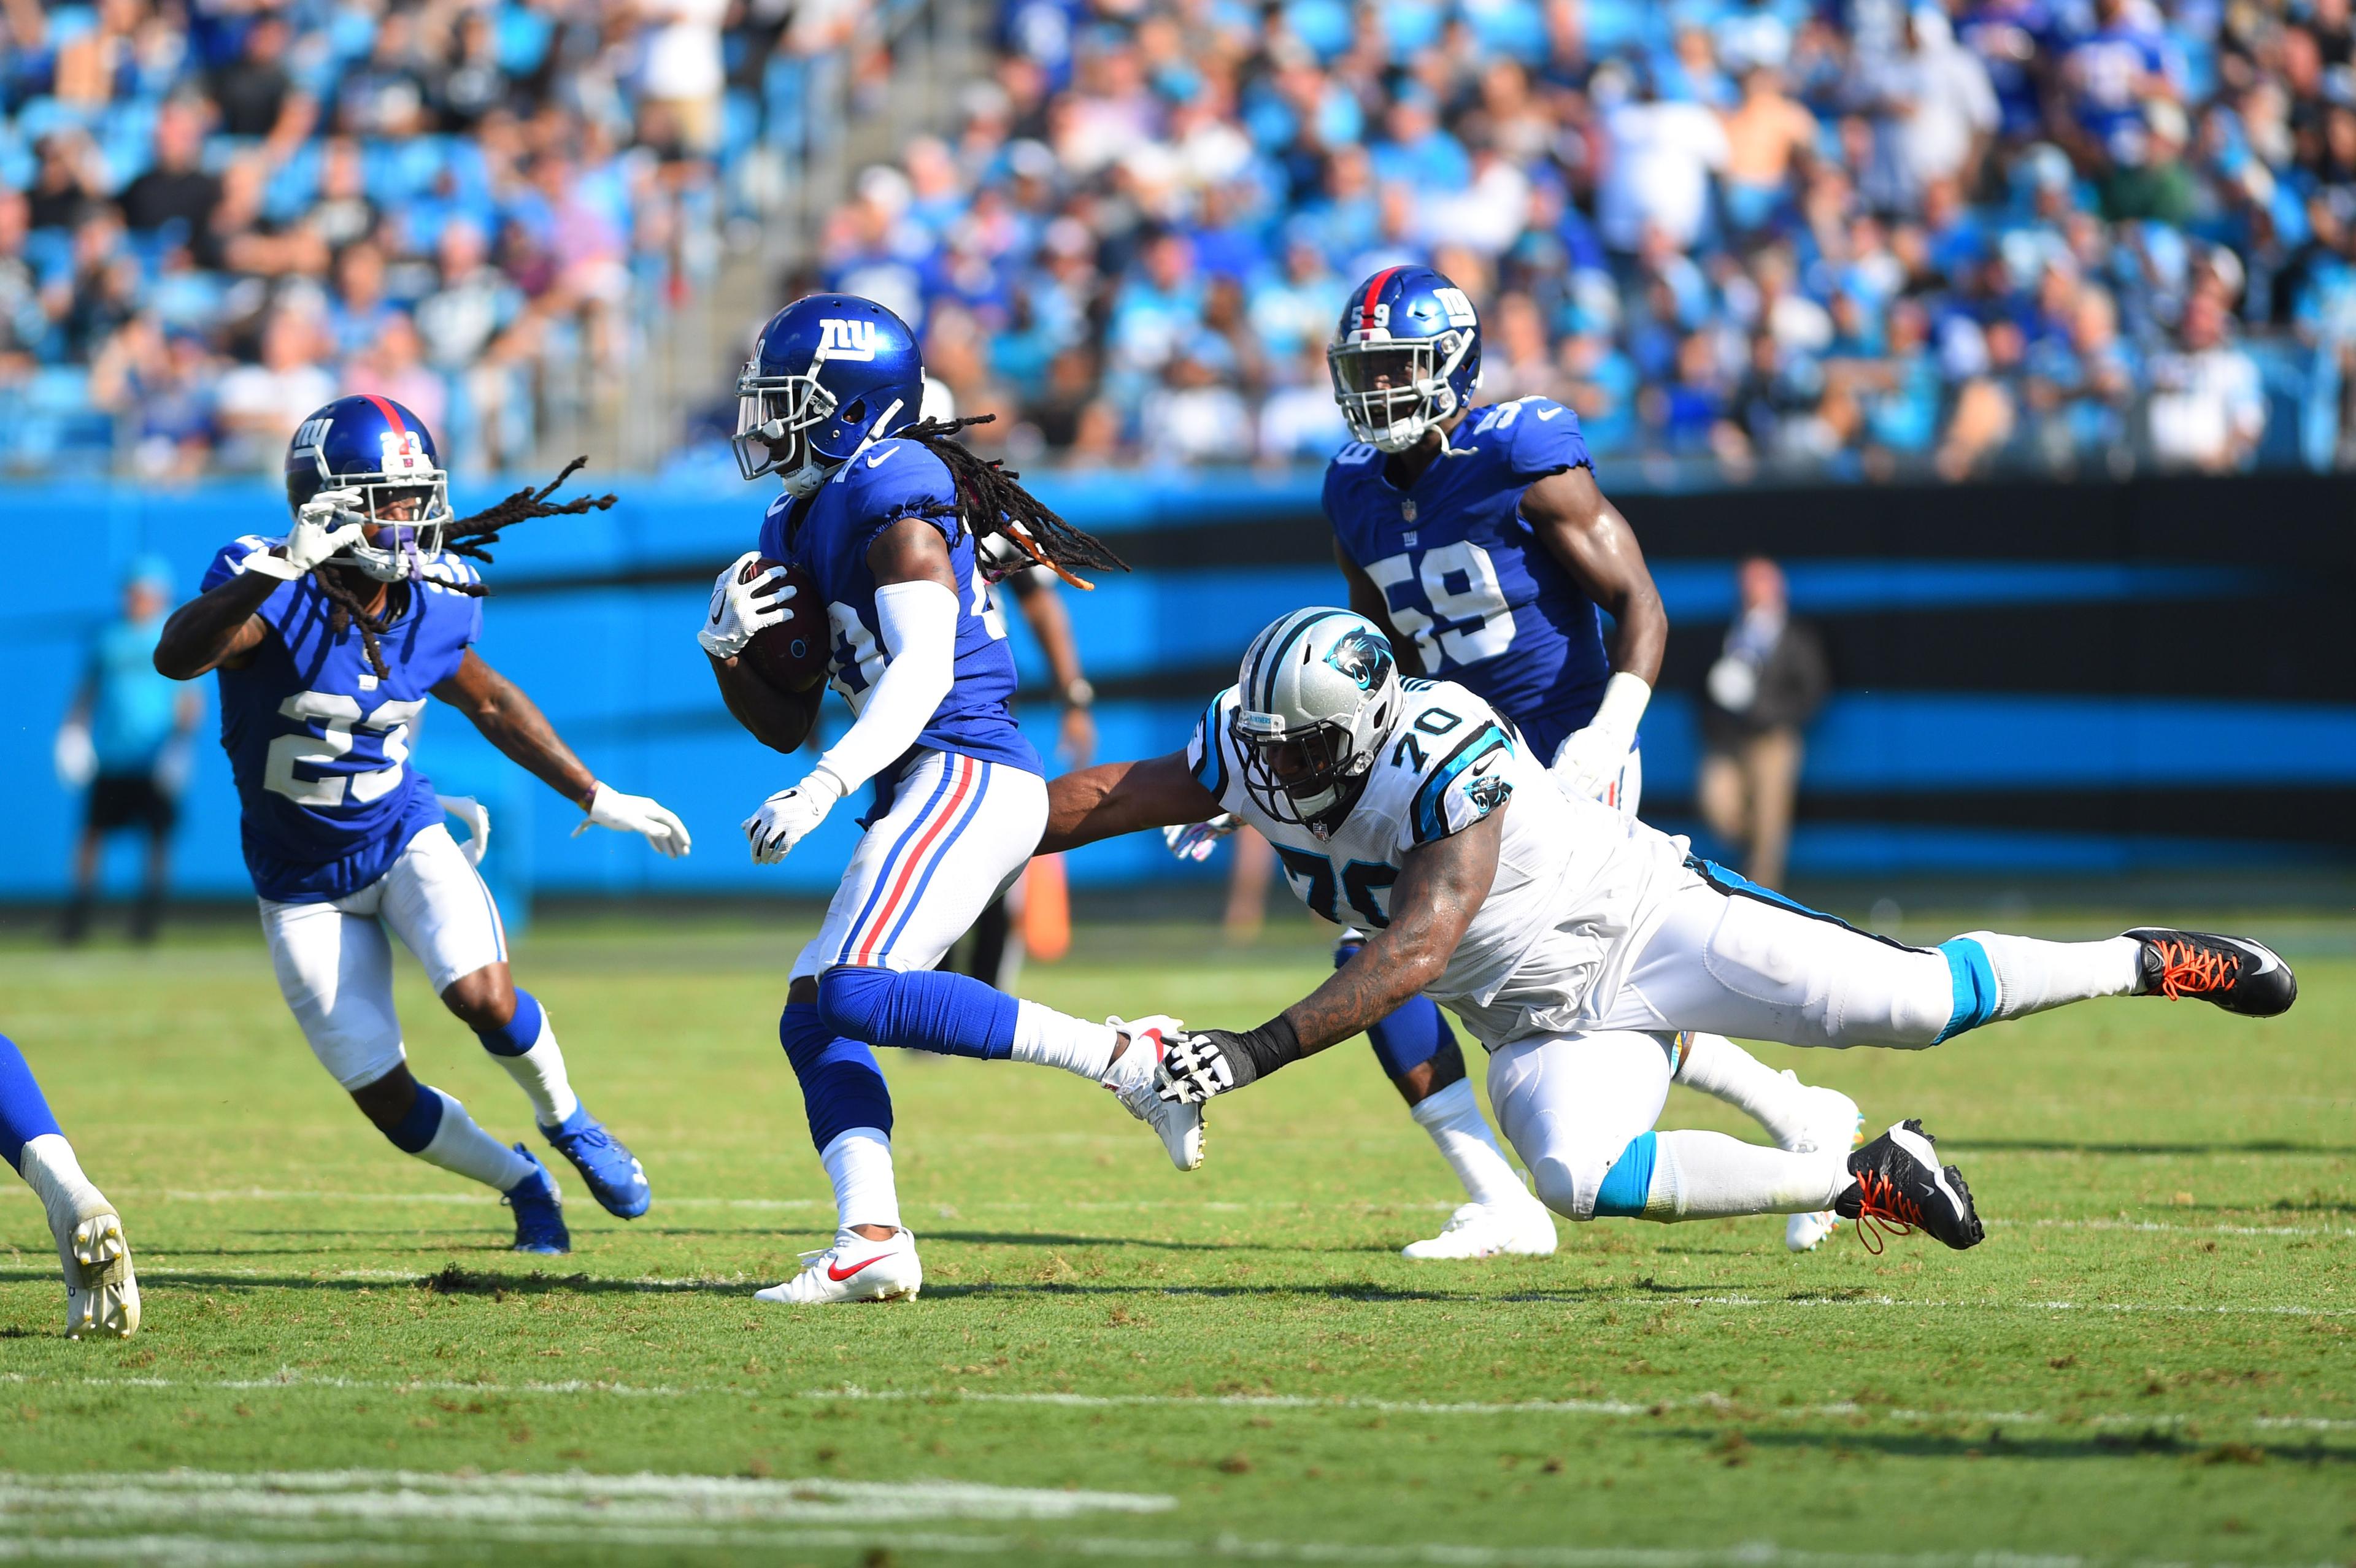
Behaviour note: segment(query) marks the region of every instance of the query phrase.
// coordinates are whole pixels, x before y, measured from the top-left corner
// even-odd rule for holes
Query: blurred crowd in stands
[[[1001,440],[1082,462],[1289,460],[1323,455],[1341,439],[1321,350],[1348,289],[1382,264],[1428,260],[1473,294],[1487,327],[1485,401],[1544,392],[1575,407],[1597,452],[1661,474],[1969,475],[2011,469],[2094,474],[2340,460],[2343,371],[2356,332],[2356,44],[2346,0],[1008,0],[992,77],[968,87],[958,134],[912,143],[896,166],[868,169],[824,233],[823,282],[880,297],[924,325],[930,364],[972,409],[1019,411]]]
[[[108,465],[155,476],[273,467],[298,416],[341,390],[375,389],[411,404],[475,467],[509,464],[620,368],[682,293],[710,272],[726,80],[722,33],[730,0],[0,0],[0,466],[36,470],[96,450]]]
[[[1427,259],[1473,294],[1488,328],[1485,401],[1544,392],[1575,407],[1598,453],[1655,475],[2081,474],[2356,461],[2344,393],[2356,332],[2356,36],[2340,0],[975,0],[969,17],[992,40],[936,121],[809,225],[810,260],[784,283],[863,292],[909,317],[963,411],[1000,411],[974,438],[1030,458],[1097,464],[1312,461],[1342,440],[1322,350],[1348,289],[1380,264]],[[362,386],[412,404],[472,470],[517,464],[594,397],[615,397],[681,301],[709,298],[729,217],[783,210],[809,144],[846,129],[795,119],[819,68],[890,75],[862,0],[0,0],[0,471],[91,466],[156,475],[268,469],[300,412]]]

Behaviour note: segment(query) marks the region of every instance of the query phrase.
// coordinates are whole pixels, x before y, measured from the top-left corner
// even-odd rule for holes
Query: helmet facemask
[[[749,480],[772,473],[779,475],[787,493],[798,498],[813,493],[838,464],[815,453],[809,432],[833,418],[838,399],[819,383],[815,373],[764,378],[755,361],[747,363],[738,381],[739,413],[737,430],[731,442],[743,477]]]
[[[320,489],[356,492],[360,501],[354,513],[364,525],[362,538],[337,553],[371,579],[391,584],[420,574],[423,559],[439,553],[453,514],[448,499],[447,473],[435,466],[412,436],[404,451],[389,450],[397,438],[389,435],[387,466],[371,474],[340,475],[330,472],[323,453],[316,455]]]
[[[1329,344],[1327,355],[1336,401],[1354,437],[1392,454],[1414,448],[1438,421],[1458,411],[1459,399],[1450,380],[1475,344],[1472,332],[1451,330],[1429,338],[1391,338],[1384,329],[1376,328]]]
[[[1280,715],[1238,711],[1231,720],[1231,729],[1245,763],[1241,773],[1248,792],[1275,821],[1312,827],[1327,817],[1348,798],[1352,784],[1365,775],[1373,762],[1372,751],[1356,751],[1349,726],[1334,721],[1323,721],[1287,730]]]

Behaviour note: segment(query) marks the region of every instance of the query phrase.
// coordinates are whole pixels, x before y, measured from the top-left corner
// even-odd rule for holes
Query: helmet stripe
[[[1359,326],[1361,330],[1370,329],[1376,325],[1376,314],[1381,293],[1391,278],[1404,269],[1398,265],[1379,271],[1366,286],[1362,299]]]
[[[370,393],[359,394],[374,405],[390,424],[396,434],[406,434],[406,428],[397,406],[382,397]]]
[[[1331,612],[1312,609],[1297,612],[1294,623],[1272,645],[1263,662],[1260,683],[1262,690],[1258,711],[1273,712],[1276,706],[1276,688],[1284,657],[1293,644]]]

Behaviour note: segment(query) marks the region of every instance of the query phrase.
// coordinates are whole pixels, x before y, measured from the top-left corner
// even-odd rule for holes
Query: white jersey
[[[1628,964],[1630,939],[1648,931],[1665,894],[1685,880],[1686,846],[1599,802],[1567,798],[1514,728],[1471,690],[1452,683],[1405,678],[1403,711],[1345,816],[1327,835],[1273,819],[1242,783],[1243,754],[1231,729],[1239,700],[1232,686],[1212,701],[1190,741],[1187,759],[1197,779],[1228,810],[1261,832],[1275,848],[1290,887],[1312,912],[1338,923],[1381,928],[1389,924],[1389,892],[1410,850],[1468,827],[1507,805],[1494,881],[1430,996],[1451,1007],[1490,1050],[1528,1032],[1575,1028],[1591,994],[1607,1006]]]

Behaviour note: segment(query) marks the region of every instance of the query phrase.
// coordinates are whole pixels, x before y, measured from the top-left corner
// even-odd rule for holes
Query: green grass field
[[[2356,1561],[2356,968],[2344,927],[2286,922],[2304,996],[2288,1019],[2259,1025],[2192,1004],[2104,1003],[1978,1032],[1931,1053],[1812,1053],[1803,1073],[1850,1091],[1876,1121],[1921,1115],[1973,1180],[1989,1240],[1967,1255],[1917,1239],[1872,1257],[1846,1231],[1817,1255],[1785,1255],[1777,1221],[1569,1227],[1554,1259],[1416,1266],[1394,1251],[1445,1217],[1452,1183],[1358,1045],[1214,1107],[1207,1168],[1183,1178],[1108,1097],[1058,1073],[903,1056],[893,1060],[903,1199],[928,1271],[921,1303],[797,1314],[750,1300],[830,1232],[831,1210],[774,1029],[784,968],[806,932],[683,920],[547,925],[519,950],[517,975],[551,1005],[584,1096],[645,1157],[658,1197],[647,1220],[610,1221],[569,1186],[577,1251],[553,1266],[505,1253],[508,1216],[491,1199],[392,1151],[316,1068],[277,997],[258,937],[241,928],[179,937],[154,954],[0,946],[0,1024],[27,1049],[92,1174],[123,1211],[145,1284],[145,1329],[130,1343],[67,1343],[49,1243],[29,1194],[0,1192],[0,1560],[1019,1562],[1099,1559],[1592,1564],[1965,1563],[1962,1555],[2285,1564]],[[1324,971],[1322,940],[1302,922],[1237,955],[1187,929],[1091,927],[1072,961],[1029,974],[1027,992],[1080,1013],[1171,1011],[1205,1022],[1257,1023]],[[407,968],[402,995],[414,1064],[510,1139],[528,1130],[522,1098]],[[1737,1127],[1719,1108],[1676,1091],[1669,1123]]]

